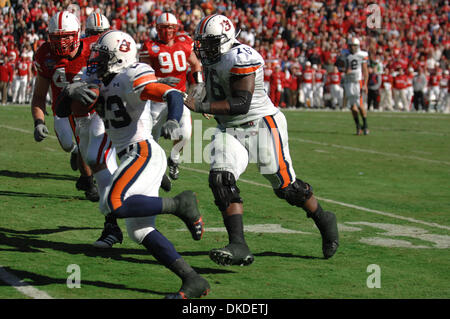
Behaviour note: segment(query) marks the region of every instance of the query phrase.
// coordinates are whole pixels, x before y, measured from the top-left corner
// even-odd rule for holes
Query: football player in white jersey
[[[358,38],[353,37],[348,41],[350,53],[346,56],[346,68],[344,78],[344,99],[345,103],[344,107],[350,107],[356,126],[356,134],[359,135],[364,134],[365,135],[369,134],[369,131],[367,121],[367,113],[363,103],[362,92],[367,95],[368,91],[367,85],[368,79],[368,70],[367,66],[368,58],[368,53],[360,49],[360,42]],[[361,127],[359,120],[359,114],[361,115],[363,123]]]
[[[215,262],[222,265],[250,265],[254,258],[244,238],[243,223],[243,202],[236,182],[245,170],[249,162],[257,163],[260,172],[271,184],[276,195],[290,204],[304,209],[309,217],[314,220],[322,235],[322,246],[325,259],[333,256],[338,246],[338,233],[335,214],[323,210],[318,203],[309,184],[296,178],[289,152],[287,126],[285,117],[273,104],[264,89],[263,57],[250,46],[242,44],[236,40],[235,28],[231,20],[222,15],[215,14],[203,18],[195,28],[194,48],[202,63],[204,69],[206,89],[206,99],[188,96],[185,103],[192,111],[214,115],[218,123],[211,144],[211,165],[209,177],[209,185],[215,198],[215,202],[222,214],[229,238],[229,243],[225,248],[211,249],[209,256]]]
[[[135,41],[129,34],[116,30],[104,32],[93,46],[88,64],[85,90],[90,90],[88,85],[97,84],[100,93],[95,108],[102,119],[107,133],[118,153],[120,164],[101,199],[101,212],[111,219],[125,218],[126,228],[130,238],[143,246],[161,263],[182,279],[182,286],[178,292],[167,296],[167,298],[197,298],[208,294],[210,286],[207,281],[193,270],[191,266],[181,257],[169,240],[155,228],[155,217],[159,214],[172,214],[177,216],[186,224],[194,240],[201,240],[203,233],[203,222],[198,209],[196,195],[191,191],[183,192],[173,198],[160,198],[158,192],[167,164],[165,152],[153,139],[151,135],[152,118],[150,112],[149,101],[167,101],[170,111],[169,116],[181,117],[183,98],[180,92],[165,84],[158,83],[154,71],[149,65],[137,62],[137,50]]]

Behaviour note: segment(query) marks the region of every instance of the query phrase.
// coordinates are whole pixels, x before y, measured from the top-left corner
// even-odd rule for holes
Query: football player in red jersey
[[[94,182],[90,169],[78,155],[78,147],[72,138],[75,129],[73,117],[60,119],[55,113],[55,103],[58,96],[67,84],[72,82],[86,64],[90,53],[90,42],[97,40],[87,38],[80,41],[80,26],[76,16],[64,10],[54,15],[49,23],[49,41],[44,43],[36,52],[34,61],[38,72],[35,83],[31,105],[31,111],[35,126],[34,137],[38,143],[48,136],[48,130],[45,124],[46,97],[50,87],[52,96],[52,108],[54,119],[54,127],[56,135],[61,146],[66,152],[72,152],[71,165],[74,170],[79,168],[81,175],[76,184],[78,190],[84,190],[87,198],[93,201],[98,201],[98,191]]]
[[[52,107],[55,132],[62,148],[68,152],[76,152],[81,175],[76,184],[77,189],[85,191],[86,197],[92,201],[99,201],[99,194],[97,186],[94,182],[92,170],[83,160],[77,144],[73,142],[72,135],[74,135],[78,144],[79,140],[75,130],[75,124],[79,119],[75,120],[74,115],[66,117],[59,117],[56,113],[56,106],[61,93],[67,85],[78,80],[82,73],[82,69],[86,67],[91,52],[90,47],[99,37],[95,36],[80,39],[80,24],[75,15],[67,11],[62,11],[55,14],[49,21],[49,41],[44,43],[37,51],[35,55],[35,64],[38,72],[35,84],[31,105],[31,110],[35,127],[34,136],[36,141],[40,142],[48,136],[48,130],[45,123],[46,96],[50,87],[52,95]],[[92,112],[76,116],[83,117],[88,117]],[[115,243],[121,241],[121,237],[117,234]]]
[[[80,42],[80,26],[76,16],[64,10],[54,15],[49,23],[49,41],[41,45],[35,55],[35,65],[38,72],[35,83],[31,105],[31,110],[35,127],[34,136],[38,143],[48,136],[48,130],[45,124],[46,96],[51,86],[52,105],[55,133],[62,148],[67,152],[72,152],[71,165],[74,170],[79,168],[81,175],[76,184],[78,190],[84,190],[87,198],[93,201],[98,201],[98,191],[94,182],[91,171],[78,155],[78,148],[72,137],[75,128],[72,117],[61,119],[55,115],[55,103],[56,99],[64,87],[71,82],[86,64],[89,56],[89,47],[88,38]]]
[[[182,92],[186,92],[186,82],[188,70],[192,73],[195,84],[189,89],[199,95],[202,93],[204,87],[201,63],[193,52],[193,41],[185,32],[178,32],[178,20],[173,14],[166,12],[160,15],[157,19],[157,27],[158,39],[144,43],[140,52],[140,61],[148,64],[152,66],[161,82],[171,85]],[[183,147],[187,143],[191,136],[192,126],[190,112],[188,108],[184,107],[182,117],[179,124],[179,129],[177,129],[178,124],[167,120],[168,109],[166,102],[152,102],[151,109],[153,120],[153,130],[152,134],[156,141],[162,135],[167,138],[175,139],[174,146],[168,159],[169,175],[172,179],[178,179],[179,173],[178,165],[180,160],[180,153]],[[176,130],[181,137],[170,136],[169,132]],[[167,82],[161,79],[167,79]]]

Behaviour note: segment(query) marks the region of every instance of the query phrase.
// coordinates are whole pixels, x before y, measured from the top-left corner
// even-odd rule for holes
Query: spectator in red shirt
[[[284,91],[284,101],[289,108],[293,108],[297,106],[298,96],[298,89],[299,75],[300,77],[299,70],[299,65],[295,63],[285,72]]]
[[[0,55],[0,93],[2,97],[2,105],[5,105],[7,101],[7,96],[8,88],[13,78],[13,69],[8,61],[7,57],[2,55],[1,57]]]
[[[273,72],[273,70],[272,63],[268,61],[265,66],[264,69],[264,87],[268,95],[270,96],[270,78]]]
[[[34,4],[34,6],[30,11],[31,21],[34,22],[42,15],[42,11],[40,7],[40,3],[36,1]]]
[[[387,67],[385,67],[382,76],[382,86],[380,92],[380,102],[379,106],[381,111],[385,109],[392,111],[393,109],[392,105],[393,105],[392,91],[393,79],[392,75],[390,74],[391,70]]]
[[[440,83],[442,75],[440,71],[436,68],[435,68],[431,70],[431,72],[428,85],[428,100],[429,104],[428,111],[430,111],[436,109],[437,112],[437,106],[438,100],[440,93]]]
[[[398,110],[409,111],[410,104],[408,100],[407,99],[407,93],[408,79],[406,75],[404,73],[403,68],[399,68],[398,70],[398,74],[394,77],[393,84],[394,105],[394,109]]]
[[[307,108],[312,107],[313,101],[313,95],[314,75],[314,71],[311,66],[311,63],[312,62],[308,61],[305,63],[305,67],[302,73],[301,83],[302,99],[302,103],[304,103]]]
[[[329,90],[331,97],[331,107],[334,109],[340,109],[342,108],[343,98],[343,89],[341,85],[342,75],[339,71],[337,66],[334,66],[332,72],[328,73],[327,78],[327,82],[329,85]]]
[[[270,97],[273,103],[276,107],[280,107],[281,97],[283,90],[284,72],[282,72],[280,64],[277,63],[271,76],[270,77]]]

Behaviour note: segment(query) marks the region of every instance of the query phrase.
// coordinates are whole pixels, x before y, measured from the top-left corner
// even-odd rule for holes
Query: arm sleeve
[[[167,102],[168,110],[168,120],[175,120],[178,122],[180,122],[182,114],[183,114],[183,107],[184,105],[183,100],[183,96],[181,92],[173,89],[168,91],[165,94],[165,98]]]
[[[237,90],[233,91],[232,96],[228,101],[228,102],[230,106],[230,115],[240,115],[248,113],[251,104],[252,96],[251,92],[250,92],[246,90]]]

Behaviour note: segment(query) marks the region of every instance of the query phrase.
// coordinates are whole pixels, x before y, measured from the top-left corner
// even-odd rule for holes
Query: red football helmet
[[[50,46],[53,53],[60,56],[67,56],[76,50],[77,50],[80,44],[80,25],[77,17],[73,14],[67,11],[63,11],[57,13],[50,19],[48,29]]]
[[[165,12],[160,15],[157,19],[156,26],[157,31],[159,40],[165,43],[167,43],[175,38],[176,33],[178,29],[178,23],[177,19],[173,14]]]

